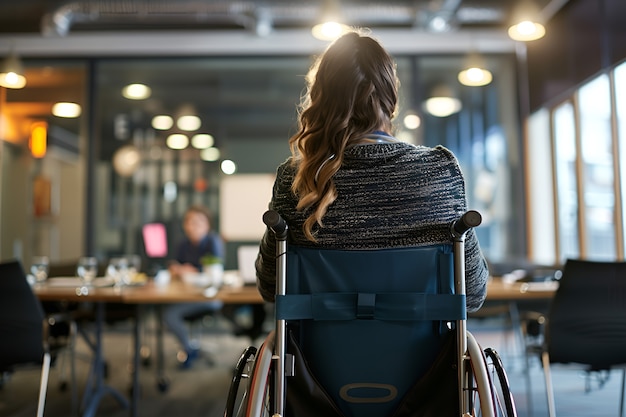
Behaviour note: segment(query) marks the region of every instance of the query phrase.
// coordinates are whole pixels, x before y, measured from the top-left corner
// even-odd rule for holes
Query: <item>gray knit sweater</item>
[[[302,230],[302,226],[310,211],[300,212],[296,210],[297,200],[290,188],[296,173],[289,160],[278,167],[270,208],[281,214],[289,226],[288,244],[311,247],[342,249],[374,249],[430,245],[449,242],[449,223],[467,210],[464,180],[457,161],[450,151],[440,146],[433,148],[413,145],[401,142],[388,142],[354,146],[345,152],[343,164],[334,177],[338,197],[329,207],[323,219],[323,226],[313,230],[318,243],[307,240]],[[474,231],[469,231],[466,240],[466,290],[468,311],[476,311],[482,304],[486,294],[487,266]],[[272,232],[266,232],[260,246],[260,255],[257,261],[257,284],[264,299],[273,302],[275,291],[275,241]]]

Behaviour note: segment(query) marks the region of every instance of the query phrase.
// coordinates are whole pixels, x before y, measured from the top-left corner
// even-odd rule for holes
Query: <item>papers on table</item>
[[[46,280],[46,286],[53,287],[79,287],[84,285],[81,280],[77,277],[53,277]],[[114,285],[115,283],[112,277],[98,277],[92,282],[92,286],[97,288],[100,287],[109,287]]]

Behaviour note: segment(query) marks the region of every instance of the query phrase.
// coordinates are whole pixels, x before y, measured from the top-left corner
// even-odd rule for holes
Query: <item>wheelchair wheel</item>
[[[488,348],[484,350],[487,361],[487,367],[492,383],[495,396],[496,406],[503,416],[508,417],[517,417],[516,409],[513,396],[510,390],[508,378],[500,357],[496,350]]]
[[[262,417],[273,416],[273,402],[272,360],[274,341],[274,333],[272,332],[258,350],[253,347],[249,347],[243,352],[238,361],[234,371],[223,417]]]
[[[234,417],[236,410],[238,416],[241,405],[245,403],[247,396],[247,381],[242,385],[242,379],[248,379],[251,374],[253,361],[257,351],[256,347],[250,346],[244,350],[235,367],[228,395],[224,417]],[[239,407],[235,410],[238,403]]]
[[[468,331],[468,350],[470,358],[470,365],[466,370],[469,383],[468,391],[470,395],[469,404],[472,416],[479,417],[517,417],[513,398],[510,392],[507,378],[499,356],[493,349],[482,350],[472,335]]]
[[[274,415],[272,359],[274,348],[274,341],[275,339],[274,332],[271,332],[261,346],[257,355],[249,385],[249,394],[242,408],[241,413],[237,413],[237,417],[266,417]]]

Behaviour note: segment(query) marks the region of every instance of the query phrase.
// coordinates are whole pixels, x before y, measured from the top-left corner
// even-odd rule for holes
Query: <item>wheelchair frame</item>
[[[235,367],[224,415],[226,417],[257,417],[266,416],[279,417],[284,416],[286,384],[286,319],[276,319],[276,329],[269,334],[259,349],[251,346],[244,350]],[[467,329],[466,320],[456,320],[458,398],[460,409],[458,415],[462,417],[517,417],[513,396],[510,391],[507,376],[498,353],[490,348],[483,350],[474,337]],[[468,230],[479,225],[483,219],[477,211],[468,211],[450,225],[451,239],[453,247],[455,294],[465,294],[465,236]],[[277,295],[286,295],[287,259],[287,225],[277,212],[270,210],[264,214],[263,221],[276,236]],[[241,386],[244,379],[248,382]]]

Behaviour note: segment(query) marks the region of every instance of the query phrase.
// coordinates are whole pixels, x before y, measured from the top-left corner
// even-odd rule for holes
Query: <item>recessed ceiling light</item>
[[[206,161],[211,162],[217,161],[220,157],[220,150],[217,148],[213,147],[209,147],[209,148],[204,149],[200,152],[200,156],[202,160]]]
[[[158,115],[154,117],[153,118],[151,124],[154,129],[159,130],[167,130],[171,128],[173,126],[174,122],[172,117],[167,115]]]
[[[68,118],[75,118],[80,116],[81,112],[81,106],[76,103],[70,102],[58,102],[53,105],[52,110],[52,114],[57,117]]]
[[[194,131],[200,128],[201,124],[201,120],[198,116],[192,115],[186,115],[178,118],[177,123],[177,127],[182,130],[187,131]]]
[[[194,148],[199,149],[205,149],[211,147],[214,143],[214,139],[212,135],[208,134],[197,134],[193,136],[191,140],[191,144]]]
[[[147,99],[151,94],[151,89],[147,85],[141,84],[130,84],[123,88],[122,94],[125,98],[135,100],[140,100]]]
[[[220,166],[223,173],[227,175],[231,175],[235,173],[237,168],[235,163],[231,160],[223,160]]]
[[[167,137],[166,142],[167,146],[172,149],[180,150],[181,149],[185,149],[189,144],[189,140],[187,136],[183,134],[172,134]]]

